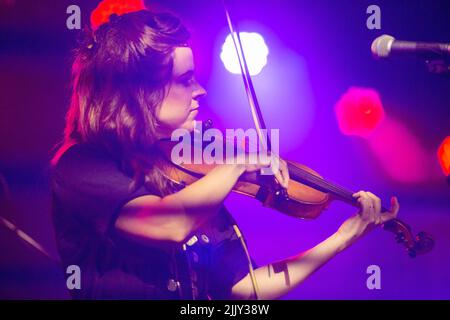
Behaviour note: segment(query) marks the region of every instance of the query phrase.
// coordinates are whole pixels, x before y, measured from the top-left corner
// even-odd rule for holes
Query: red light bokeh
[[[111,14],[115,14],[120,15],[127,13],[146,9],[145,5],[143,0],[102,0],[98,5],[91,14],[91,26],[93,30],[95,30],[104,23],[108,22]]]
[[[442,143],[438,149],[437,153],[439,162],[445,175],[449,176],[450,174],[450,136],[447,136]]]
[[[344,93],[335,106],[336,115],[340,130],[344,134],[365,137],[372,133],[375,128],[380,124],[384,117],[384,111],[380,97],[377,91],[373,89],[365,88],[352,87],[345,93]]]

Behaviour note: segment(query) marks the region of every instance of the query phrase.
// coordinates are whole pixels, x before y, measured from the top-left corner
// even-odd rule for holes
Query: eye
[[[196,80],[195,76],[191,74],[180,78],[178,82],[183,85],[183,86],[188,87],[192,85],[196,82]]]
[[[182,82],[183,85],[187,87],[191,86],[195,81],[195,79],[193,76],[186,79],[183,79]]]

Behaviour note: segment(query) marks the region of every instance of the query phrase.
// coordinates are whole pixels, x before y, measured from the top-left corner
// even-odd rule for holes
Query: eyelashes
[[[195,84],[196,82],[196,78],[193,76],[183,79],[180,79],[180,82],[183,86],[188,87]]]

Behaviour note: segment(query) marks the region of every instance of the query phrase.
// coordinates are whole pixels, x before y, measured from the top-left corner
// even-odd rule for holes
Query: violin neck
[[[332,182],[326,180],[320,177],[298,167],[288,164],[290,178],[298,182],[306,185],[317,190],[333,195],[334,197],[353,205],[357,206],[357,200],[352,196],[354,192]]]
[[[292,165],[288,164],[291,179],[315,189],[331,195],[340,200],[359,208],[360,207],[358,203],[356,198],[353,197],[354,192],[351,191],[335,183],[326,180],[320,177],[302,169]],[[382,212],[388,211],[383,205],[381,208]]]

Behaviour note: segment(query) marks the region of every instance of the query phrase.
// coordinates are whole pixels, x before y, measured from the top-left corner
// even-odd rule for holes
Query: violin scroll
[[[403,244],[405,247],[409,256],[413,258],[419,255],[427,253],[433,249],[434,245],[434,241],[433,237],[429,234],[425,232],[421,231],[415,237],[412,232],[410,227],[399,219],[393,219],[383,224],[383,229],[390,232],[394,233],[397,242]]]

